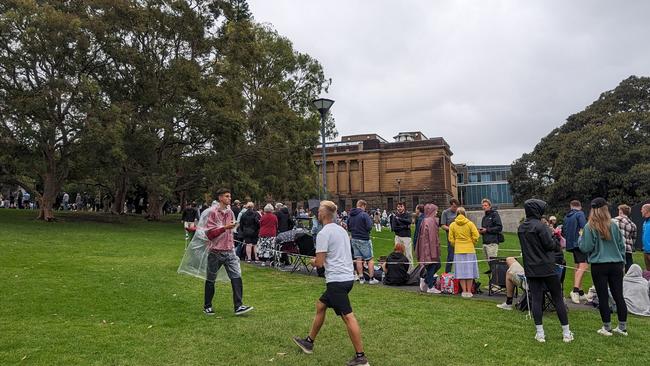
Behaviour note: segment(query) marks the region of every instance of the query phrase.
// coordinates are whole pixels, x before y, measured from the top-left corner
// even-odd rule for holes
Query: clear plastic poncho
[[[180,274],[185,274],[205,280],[207,279],[207,270],[209,250],[208,249],[208,240],[206,232],[207,230],[206,226],[210,212],[217,209],[218,204],[214,201],[211,207],[202,212],[195,232],[193,238],[187,246],[183,257],[177,271]],[[217,274],[216,281],[225,282],[230,280],[225,272],[225,269],[221,268]]]

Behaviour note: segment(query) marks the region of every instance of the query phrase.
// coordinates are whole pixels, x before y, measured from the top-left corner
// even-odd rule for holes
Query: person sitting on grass
[[[405,247],[402,243],[396,243],[394,247],[394,251],[387,257],[385,262],[381,263],[381,266],[384,272],[384,284],[392,286],[402,286],[407,284],[409,279],[409,259],[404,255]]]
[[[518,261],[513,257],[509,257],[505,259],[508,266],[506,274],[506,300],[503,304],[498,304],[497,307],[506,310],[513,310],[513,300],[514,292],[515,288],[522,286],[522,278],[524,275],[524,269]]]
[[[434,279],[435,273],[441,268],[440,257],[439,228],[436,216],[438,207],[434,204],[430,203],[424,206],[424,217],[419,228],[418,243],[416,252],[419,263],[424,264],[426,272],[425,277],[420,279],[420,290],[429,293],[439,294],[441,291],[434,287]]]
[[[467,298],[473,297],[472,290],[474,280],[479,278],[477,257],[475,250],[475,245],[479,238],[479,232],[475,224],[466,217],[466,212],[463,207],[459,207],[456,211],[457,215],[454,221],[449,227],[449,242],[454,246],[455,278],[459,279],[462,288],[462,292],[461,296]]]

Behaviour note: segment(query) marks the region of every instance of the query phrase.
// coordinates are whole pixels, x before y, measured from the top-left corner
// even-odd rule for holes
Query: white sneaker
[[[545,343],[545,334],[542,334],[536,333],[535,338],[535,340],[541,343]]]
[[[428,287],[424,279],[425,278],[420,278],[420,291],[422,292],[426,292],[428,288]]]
[[[496,306],[501,309],[511,311],[513,309],[513,305],[505,303],[503,303],[496,305]]]
[[[431,288],[426,290],[427,293],[436,294],[440,294],[441,292],[441,291],[434,287]]]
[[[371,285],[374,285],[379,283],[379,281],[377,279],[373,278],[371,279],[367,282]]]
[[[462,292],[461,295],[461,297],[465,298],[469,298],[472,297],[472,294],[467,292]]]
[[[614,333],[625,336],[628,336],[628,332],[626,330],[624,331],[617,327],[612,330],[612,333]]]
[[[574,339],[574,334],[571,332],[567,333],[569,334],[563,334],[563,342],[568,343],[572,342]]]
[[[599,334],[605,336],[611,336],[613,335],[611,331],[609,331],[603,327],[596,332]]]
[[[570,293],[571,301],[576,304],[580,304],[580,297],[579,293],[573,292],[573,291]]]
[[[579,297],[579,301],[582,303],[587,303],[588,301],[587,296],[585,295],[580,295]]]
[[[359,278],[359,284],[365,284],[365,279],[363,278]]]

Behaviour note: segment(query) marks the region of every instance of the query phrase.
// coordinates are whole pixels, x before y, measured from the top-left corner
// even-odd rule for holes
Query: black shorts
[[[569,251],[572,252],[575,264],[583,263],[587,263],[587,255],[582,252],[577,248],[575,248]]]
[[[347,281],[345,282],[331,282],[326,284],[326,291],[321,296],[319,300],[328,307],[333,309],[338,316],[346,315],[352,313],[352,309],[348,295],[353,287],[354,281]]]

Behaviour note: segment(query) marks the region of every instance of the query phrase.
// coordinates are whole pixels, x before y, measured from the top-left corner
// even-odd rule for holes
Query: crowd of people
[[[0,208],[17,209],[38,209],[38,202],[32,199],[30,193],[20,188],[15,190],[11,189],[7,189],[1,192],[0,193]]]
[[[275,237],[281,232],[293,229],[296,220],[311,219],[316,251],[312,265],[325,268],[326,290],[317,303],[315,319],[309,334],[306,338],[294,338],[294,342],[306,353],[312,353],[315,339],[324,321],[326,308],[333,308],[343,319],[357,353],[354,360],[366,361],[358,327],[348,298],[353,282],[392,285],[419,284],[420,290],[429,293],[441,293],[437,273],[445,263],[445,274],[452,273],[459,284],[461,297],[473,298],[479,273],[477,245],[481,236],[484,261],[491,263],[499,257],[499,245],[505,241],[500,215],[487,198],[482,203],[484,213],[479,226],[468,218],[467,213],[457,200],[451,199],[448,208],[438,215],[438,207],[432,203],[417,206],[415,218],[407,211],[404,202],[397,203],[395,212],[387,215],[376,210],[368,212],[368,204],[361,199],[350,212],[339,211],[333,202],[322,201],[318,212],[299,210],[293,216],[283,204],[267,204],[259,209],[251,201],[243,205],[238,200],[224,208],[225,200],[221,198],[213,211],[227,210],[232,217],[214,221],[224,223],[218,233],[231,232],[234,258],[221,256],[210,268],[212,274],[222,261],[231,279],[236,312],[242,306],[239,262],[234,247],[238,246],[240,255],[248,262],[263,262],[273,259]],[[506,301],[497,307],[512,311],[515,290],[520,288],[526,292],[529,306],[536,326],[535,339],[540,342],[547,341],[542,322],[543,305],[546,294],[555,307],[562,329],[562,338],[566,343],[574,340],[562,291],[566,264],[563,251],[571,252],[576,266],[570,298],[575,304],[590,300],[581,287],[584,273],[589,272],[592,277],[602,322],[598,334],[609,336],[614,334],[627,335],[628,298],[637,296],[641,299],[634,302],[634,314],[650,315],[650,299],[648,295],[648,282],[639,266],[630,262],[637,228],[629,218],[631,208],[621,204],[617,217],[611,218],[608,204],[602,197],[592,200],[588,217],[584,215],[578,201],[572,201],[562,226],[557,226],[557,218],[544,216],[548,205],[541,200],[531,199],[524,203],[526,217],[518,229],[522,262],[513,257],[506,258],[507,268],[505,285]],[[382,229],[386,223],[395,234],[393,253],[375,263],[371,233]],[[650,204],[642,207],[644,220],[643,239],[646,267],[650,256]],[[195,226],[200,214],[194,205],[188,205],[182,213],[185,230]],[[204,311],[210,314],[213,291],[207,279]],[[442,259],[439,229],[446,231],[447,256]],[[609,296],[615,305],[618,322],[616,327],[612,326]]]

